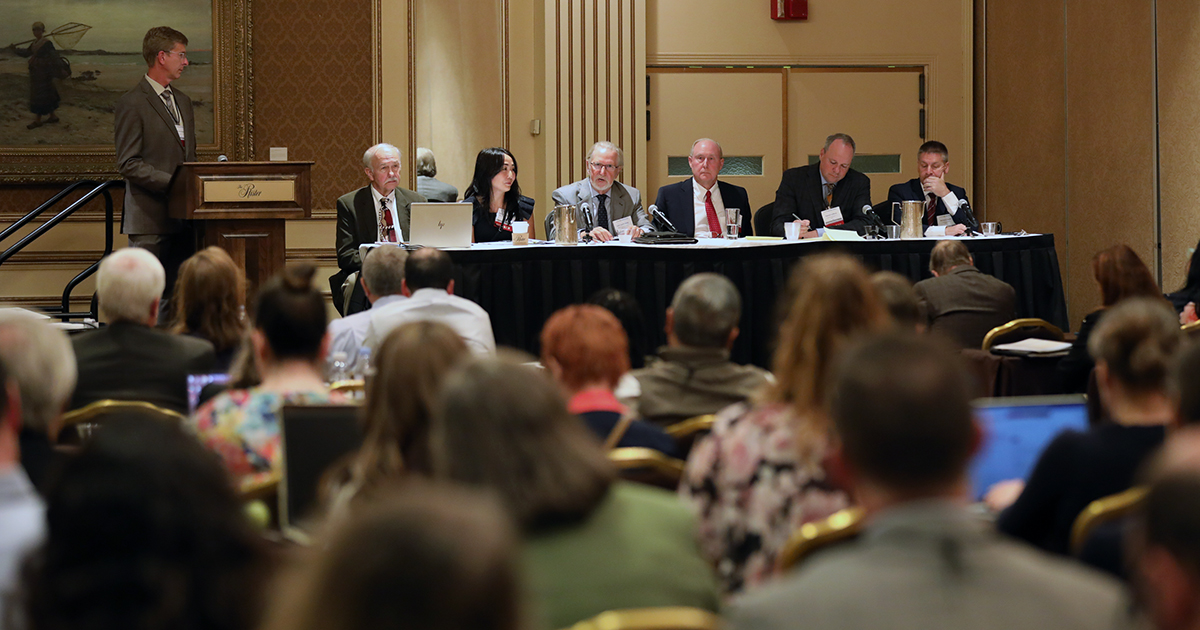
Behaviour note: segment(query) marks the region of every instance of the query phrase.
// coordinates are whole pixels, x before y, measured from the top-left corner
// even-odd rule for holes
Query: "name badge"
[[[613,222],[613,226],[614,230],[617,235],[625,234],[631,232],[633,225],[632,218],[628,217],[623,217],[625,218],[618,219]]]
[[[936,220],[937,226],[942,227],[947,227],[953,225],[954,222],[952,217],[949,215],[937,215]]]
[[[823,222],[826,227],[841,225],[844,223],[843,216],[839,207],[832,207],[822,212],[821,214]]]

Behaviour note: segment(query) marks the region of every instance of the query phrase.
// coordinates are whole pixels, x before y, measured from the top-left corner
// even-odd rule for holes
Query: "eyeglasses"
[[[722,158],[714,156],[689,156],[690,159],[700,163],[715,163],[721,160]]]
[[[186,52],[179,52],[165,51],[165,50],[160,52],[162,52],[168,55],[179,55],[180,58],[186,60],[187,56]]]
[[[613,164],[606,164],[594,162],[587,162],[594,170],[599,171],[606,171],[612,173],[616,171],[619,167]]]

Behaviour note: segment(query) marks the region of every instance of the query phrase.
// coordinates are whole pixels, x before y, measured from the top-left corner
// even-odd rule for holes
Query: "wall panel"
[[[1196,96],[1200,93],[1200,5],[1192,0],[1157,0],[1157,12],[1159,109],[1159,151],[1163,289],[1167,291],[1177,290],[1184,282],[1189,249],[1195,247],[1200,236],[1200,212],[1196,211],[1200,195],[1200,104]]]

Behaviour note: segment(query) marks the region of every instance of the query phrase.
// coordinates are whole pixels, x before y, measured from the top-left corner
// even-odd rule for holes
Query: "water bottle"
[[[350,378],[347,361],[347,354],[343,351],[334,351],[330,356],[328,371],[328,379],[330,383],[346,380]]]
[[[371,347],[361,347],[358,351],[358,356],[355,365],[355,378],[361,380],[365,381],[373,375],[373,371],[371,363]]]

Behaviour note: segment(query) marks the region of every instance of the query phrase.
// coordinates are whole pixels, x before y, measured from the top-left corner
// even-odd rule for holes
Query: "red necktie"
[[[388,198],[381,198],[381,205],[383,218],[382,227],[383,231],[386,236],[386,240],[390,242],[397,242],[392,214],[388,206]]]
[[[711,197],[711,189],[705,194],[705,206],[710,233],[713,238],[721,236],[721,227]]]
[[[937,203],[937,199],[935,195],[929,192],[926,206],[925,221],[926,226],[932,226],[936,224],[935,218]]]

